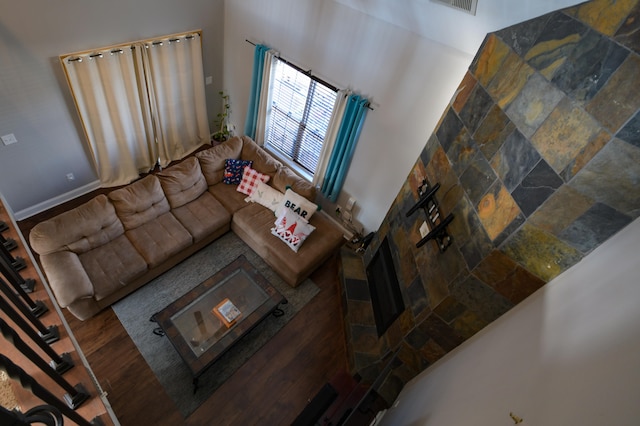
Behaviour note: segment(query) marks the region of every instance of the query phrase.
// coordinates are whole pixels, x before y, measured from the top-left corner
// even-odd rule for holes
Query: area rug
[[[156,376],[181,413],[185,418],[198,408],[210,395],[246,361],[276,334],[301,309],[319,292],[319,288],[308,278],[300,286],[293,288],[286,284],[264,261],[233,233],[229,232],[192,256],[135,292],[113,305],[113,309],[129,335]],[[152,332],[158,325],[150,321],[150,317],[205,280],[233,261],[242,253],[289,302],[280,306],[284,312],[282,317],[269,316],[238,342],[199,378],[199,386],[197,392],[193,393],[192,377],[188,368],[166,337],[161,337]]]

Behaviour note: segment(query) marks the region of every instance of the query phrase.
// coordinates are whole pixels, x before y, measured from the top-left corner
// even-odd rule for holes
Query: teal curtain
[[[255,47],[254,55],[253,74],[252,76],[251,89],[245,124],[244,134],[255,140],[256,126],[258,117],[260,100],[260,95],[262,83],[265,53],[271,49],[267,46],[259,44]]]
[[[367,99],[353,94],[349,96],[341,124],[338,131],[335,142],[324,177],[321,191],[326,198],[332,202],[336,202],[346,176],[362,127],[365,118],[369,103]]]

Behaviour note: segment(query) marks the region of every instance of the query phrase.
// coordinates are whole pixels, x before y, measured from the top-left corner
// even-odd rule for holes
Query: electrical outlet
[[[75,177],[73,173],[68,173],[66,176],[67,181],[71,181],[75,180]]]
[[[352,197],[349,197],[345,207],[345,210],[351,212],[356,202],[356,199]]]
[[[207,76],[205,79],[205,84],[208,85],[212,84],[212,76]]]
[[[13,144],[18,142],[14,134],[12,133],[10,134],[9,134],[1,136],[2,141],[5,146],[8,145]]]

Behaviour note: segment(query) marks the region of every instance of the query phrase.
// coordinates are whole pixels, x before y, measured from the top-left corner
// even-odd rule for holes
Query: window
[[[324,140],[331,117],[337,94],[335,90],[313,79],[282,61],[274,58],[275,64],[273,70],[270,98],[271,102],[271,111],[267,119],[265,141],[266,146],[276,151],[284,157],[300,166],[313,175],[316,169]]]

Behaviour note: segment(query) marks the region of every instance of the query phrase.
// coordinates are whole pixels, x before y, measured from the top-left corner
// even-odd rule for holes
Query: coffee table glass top
[[[181,357],[189,367],[195,378],[199,375],[253,328],[277,309],[280,304],[286,303],[286,300],[242,254],[237,259],[156,314],[152,317],[160,326]],[[238,309],[240,315],[228,326],[212,310],[227,299]]]
[[[199,357],[207,350],[222,339],[236,326],[247,318],[259,307],[270,300],[269,295],[253,281],[246,271],[238,269],[213,288],[209,289],[184,308],[169,318],[189,346],[195,356]],[[228,327],[211,311],[226,298],[241,312],[232,326]]]

